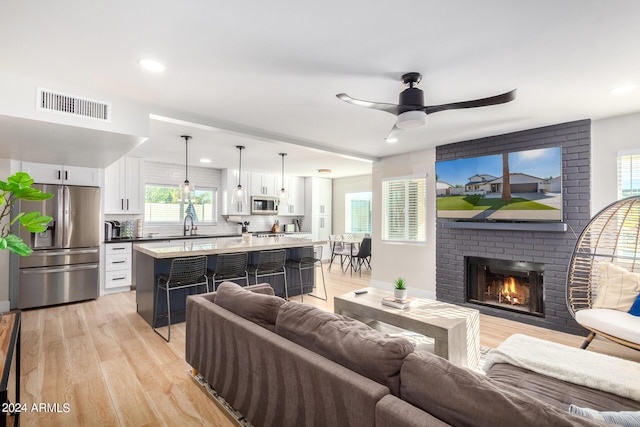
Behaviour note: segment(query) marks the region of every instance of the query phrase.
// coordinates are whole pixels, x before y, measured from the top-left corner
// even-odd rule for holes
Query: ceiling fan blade
[[[402,132],[402,129],[398,128],[394,123],[394,125],[387,137],[385,139],[386,142],[390,143],[394,143],[398,141],[400,133]]]
[[[515,99],[516,89],[512,90],[513,91],[490,97],[467,101],[424,107],[425,114],[429,114],[445,110],[458,109],[471,108],[495,105],[509,102]]]
[[[344,93],[336,94],[336,97],[348,103],[358,106],[375,109],[387,112],[396,115],[400,114],[399,106],[394,104],[380,103],[361,100],[353,98],[348,95]]]

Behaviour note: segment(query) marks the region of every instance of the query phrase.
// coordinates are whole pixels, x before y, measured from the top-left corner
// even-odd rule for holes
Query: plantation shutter
[[[640,153],[626,154],[618,155],[618,199],[637,195],[640,195]]]
[[[385,205],[383,209],[383,240],[402,241],[426,241],[425,231],[426,215],[426,177],[412,177],[410,178],[394,179],[383,181],[383,201]]]

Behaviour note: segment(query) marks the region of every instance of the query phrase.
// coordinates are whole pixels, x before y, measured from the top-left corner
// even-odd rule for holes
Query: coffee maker
[[[113,221],[105,221],[105,228],[104,237],[105,241],[109,241],[113,239],[121,238],[121,225],[119,221]]]

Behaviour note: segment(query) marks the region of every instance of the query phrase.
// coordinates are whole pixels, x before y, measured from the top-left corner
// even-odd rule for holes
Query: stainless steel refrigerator
[[[18,299],[18,308],[23,309],[97,298],[99,293],[100,227],[100,188],[46,184],[35,184],[34,187],[44,192],[54,194],[53,198],[42,201],[21,201],[20,212],[31,211],[38,211],[53,218],[45,232],[31,233],[22,228],[20,236],[34,251],[28,256],[19,258]]]

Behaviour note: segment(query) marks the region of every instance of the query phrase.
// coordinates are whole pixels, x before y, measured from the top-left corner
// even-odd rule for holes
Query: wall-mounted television
[[[562,212],[562,170],[561,147],[548,148],[504,153],[500,154],[450,160],[436,162],[436,199],[437,217],[467,221],[546,222],[561,222],[563,217]]]

